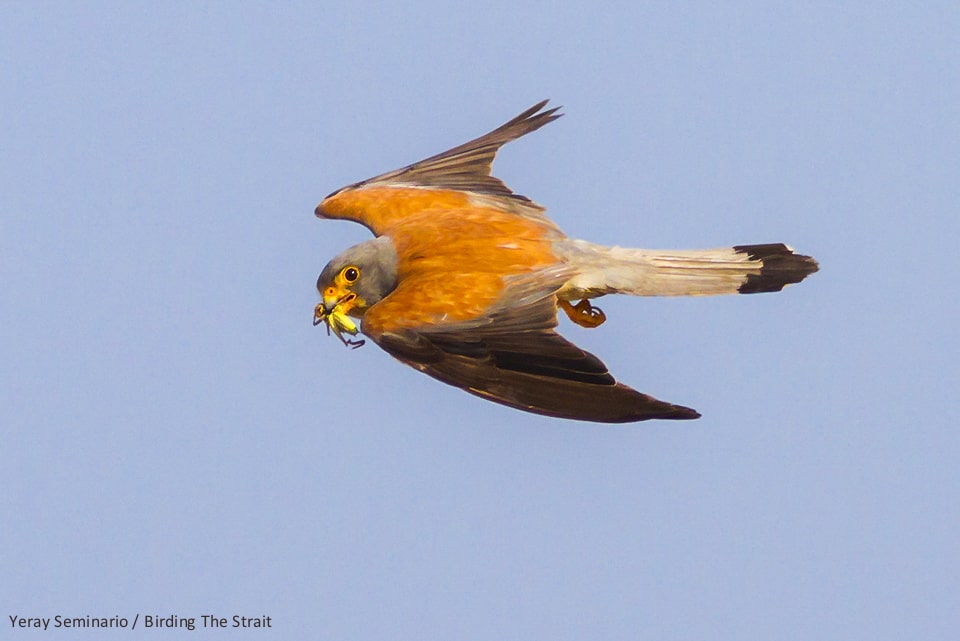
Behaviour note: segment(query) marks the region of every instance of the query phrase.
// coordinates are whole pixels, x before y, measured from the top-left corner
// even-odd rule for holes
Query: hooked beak
[[[357,348],[364,344],[364,340],[354,340],[343,336],[344,332],[354,337],[358,332],[357,324],[349,318],[348,313],[356,306],[358,297],[355,293],[347,291],[339,291],[332,286],[325,289],[323,293],[323,301],[315,306],[313,326],[317,326],[322,323],[326,323],[328,336],[331,331],[346,345],[352,348]]]
[[[322,302],[315,306],[314,321],[314,327],[322,322],[331,314],[335,312],[346,316],[356,303],[357,295],[351,291],[331,285],[324,289],[322,297]]]

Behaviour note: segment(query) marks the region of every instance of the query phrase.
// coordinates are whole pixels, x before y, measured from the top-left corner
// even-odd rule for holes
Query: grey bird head
[[[322,308],[327,314],[335,311],[355,317],[361,317],[368,308],[381,300],[397,287],[397,254],[392,242],[388,237],[379,237],[351,247],[329,261],[318,278],[317,288],[322,298]]]

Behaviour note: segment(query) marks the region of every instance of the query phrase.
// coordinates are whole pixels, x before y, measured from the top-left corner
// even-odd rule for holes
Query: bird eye
[[[358,268],[350,266],[344,269],[344,271],[342,272],[344,280],[349,283],[354,283],[359,277],[360,273]]]

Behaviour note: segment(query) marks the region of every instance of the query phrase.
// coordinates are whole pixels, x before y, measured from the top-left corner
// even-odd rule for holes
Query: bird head
[[[314,325],[326,322],[328,333],[332,331],[346,345],[357,348],[364,342],[344,338],[343,332],[355,337],[359,330],[352,318],[361,318],[367,310],[395,289],[397,282],[397,253],[390,238],[380,237],[351,247],[330,261],[324,268],[317,281],[317,288],[322,301],[314,309]]]

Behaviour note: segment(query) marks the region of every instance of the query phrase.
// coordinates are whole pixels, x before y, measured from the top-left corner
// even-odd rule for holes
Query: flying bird
[[[567,237],[536,202],[514,192],[490,172],[499,147],[559,118],[558,108],[547,109],[544,100],[487,134],[430,158],[343,188],[327,196],[314,211],[319,218],[351,220],[365,225],[376,237],[349,248],[326,264],[316,283],[322,300],[314,309],[314,326],[322,323],[348,346],[358,347],[365,341],[354,338],[360,331],[395,358],[439,380],[483,398],[521,410],[561,418],[614,423],[659,419],[697,419],[701,414],[690,408],[661,401],[616,381],[602,361],[556,333],[558,309],[580,326],[597,327],[606,317],[590,300],[604,295],[687,296],[776,292],[818,270],[817,262],[783,244],[741,245],[722,249],[661,251],[604,246]]]

